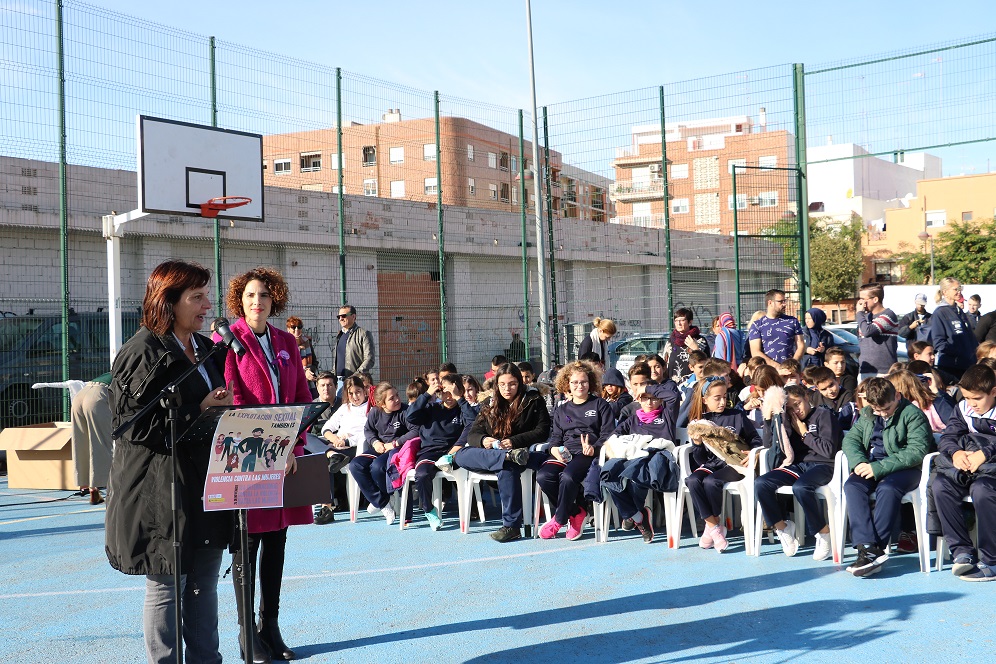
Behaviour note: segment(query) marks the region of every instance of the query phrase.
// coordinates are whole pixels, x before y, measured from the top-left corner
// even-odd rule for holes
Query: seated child
[[[835,455],[840,448],[841,432],[837,419],[831,410],[822,406],[813,407],[810,403],[808,390],[799,385],[785,387],[787,399],[784,421],[793,453],[792,461],[785,459],[780,466],[757,478],[754,484],[755,494],[766,522],[774,528],[786,556],[794,556],[797,550],[796,527],[794,521],[788,520],[776,494],[779,487],[792,486],[794,496],[804,513],[807,531],[815,535],[816,543],[813,559],[825,560],[831,554],[830,532],[817,496],[817,489],[827,484],[833,476]]]
[[[737,408],[739,404],[736,396],[730,388],[730,365],[723,360],[716,358],[709,358],[698,373],[700,380],[710,377],[715,376],[723,378],[727,383],[728,388],[727,393],[728,397],[727,404],[728,408]],[[692,400],[687,398],[680,406],[675,426],[684,428],[688,426],[690,409]]]
[[[939,433],[944,430],[955,408],[955,403],[946,393],[934,394],[920,381],[919,377],[905,369],[891,373],[887,377],[894,386],[899,394],[922,410],[927,415],[933,433]]]
[[[741,405],[741,407],[755,427],[759,428],[765,426],[761,408],[765,391],[772,386],[784,387],[781,377],[774,367],[764,364],[755,371],[752,383],[749,387],[748,395]]]
[[[464,398],[472,409],[478,414],[481,412],[481,404],[479,401],[479,395],[482,391],[482,387],[475,377],[468,375],[463,375]]]
[[[683,403],[687,400],[692,391],[694,384],[701,379],[701,373],[709,357],[703,351],[690,351],[688,354],[688,365],[692,373],[683,384],[678,385],[679,393]],[[665,379],[662,374],[658,378],[653,372],[652,366],[652,379],[659,383],[663,383]]]
[[[629,393],[632,398],[631,402],[622,408],[617,418],[620,422],[632,416],[636,411],[640,409],[639,396],[650,384],[658,384],[651,377],[651,371],[650,367],[646,362],[638,361],[631,366],[628,373],[629,389]]]
[[[996,580],[996,466],[993,459],[996,454],[996,374],[987,366],[975,365],[966,370],[959,383],[964,397],[943,432],[938,448],[940,453],[935,463],[936,473],[930,485],[942,531],[953,557],[952,573],[963,580],[980,582]],[[978,558],[967,528],[962,510],[962,500],[971,495],[977,520]]]
[[[841,390],[855,393],[857,386],[857,378],[847,371],[847,367],[846,363],[847,355],[843,348],[834,345],[825,352],[825,366],[829,367],[834,373],[838,380],[839,384]]]
[[[755,372],[762,366],[767,366],[766,362],[763,358],[757,357],[753,357],[739,367],[744,370],[740,372],[745,384],[738,396],[740,402],[746,401],[750,395],[750,387],[753,383],[753,377]]]
[[[358,446],[362,446],[364,437],[364,427],[367,416],[367,403],[368,391],[361,377],[354,374],[344,379],[343,392],[343,403],[322,427],[322,436],[329,444],[326,454],[329,460],[328,466],[333,497],[336,493],[335,477],[356,455]],[[326,525],[334,520],[333,504],[323,504],[315,516],[315,524]]]
[[[826,406],[836,414],[841,430],[845,431],[850,429],[857,414],[854,404],[854,393],[841,389],[839,380],[832,370],[825,366],[808,368],[812,381],[812,386],[817,392],[811,400],[813,406],[822,405]]]
[[[628,531],[634,527],[642,534],[645,543],[653,542],[654,532],[650,512],[645,506],[647,495],[652,486],[644,481],[637,481],[636,475],[630,472],[638,465],[647,463],[646,457],[632,459],[618,458],[607,460],[602,469],[602,488],[610,494],[623,522],[623,528]],[[620,422],[613,432],[614,437],[635,434],[647,435],[675,443],[675,419],[679,397],[674,381],[668,380],[662,385],[652,384],[639,395],[640,410],[627,419]],[[673,455],[669,463],[657,467],[675,473],[677,469]],[[643,478],[651,482],[665,482],[670,478],[662,477],[648,477]],[[603,481],[608,477],[612,477],[614,481]]]
[[[788,358],[781,363],[777,371],[783,382],[786,387],[792,385],[800,384],[801,380],[801,367],[799,362],[792,358]]]
[[[860,396],[866,402],[856,423],[845,436],[842,444],[851,474],[844,484],[848,517],[851,527],[851,538],[858,551],[857,560],[846,570],[853,575],[862,577],[877,573],[888,559],[886,547],[898,523],[901,502],[904,495],[916,488],[920,480],[922,460],[927,453],[933,440],[928,419],[922,411],[898,394],[890,381],[875,376],[862,382]],[[874,510],[870,505],[874,497]]]
[[[602,390],[601,397],[610,404],[615,419],[618,420],[621,412],[623,408],[634,401],[633,397],[627,392],[625,381],[620,371],[613,368],[608,368],[604,373],[602,377]]]
[[[705,521],[705,528],[699,542],[701,548],[714,548],[721,553],[729,546],[726,538],[727,530],[720,522],[723,500],[723,484],[744,479],[740,473],[714,454],[699,441],[693,440],[695,446],[691,453],[691,465],[696,469],[685,478],[685,485],[692,498],[696,514]],[[730,430],[745,443],[752,447],[760,447],[762,439],[744,411],[729,408],[727,400],[727,384],[723,378],[715,376],[704,379],[695,385],[691,399],[690,421],[705,420]]]

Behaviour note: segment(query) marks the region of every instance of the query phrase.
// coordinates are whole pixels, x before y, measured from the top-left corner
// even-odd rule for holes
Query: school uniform
[[[616,421],[620,421],[621,413],[625,407],[635,402],[634,399],[627,391],[622,394],[614,401],[608,402],[612,410],[614,419]]]
[[[844,484],[852,541],[855,546],[885,547],[897,526],[903,496],[916,487],[920,480],[922,460],[927,453],[933,440],[928,419],[922,411],[904,398],[900,398],[896,411],[887,420],[874,414],[869,406],[863,408],[857,421],[843,439],[842,448],[846,454],[851,474]],[[852,473],[854,469],[859,463],[869,463],[874,474],[873,479],[867,479]],[[874,497],[874,510],[870,506]]]
[[[941,529],[953,557],[966,553],[975,559],[975,550],[962,511],[962,500],[970,495],[976,513],[979,560],[989,566],[996,566],[996,458],[996,407],[982,415],[975,414],[964,400],[949,420],[938,445],[939,455],[934,464],[936,473],[930,486]],[[974,474],[959,470],[952,465],[953,455],[960,450],[971,452],[979,450],[984,452],[986,460]]]
[[[566,464],[552,457],[545,462],[536,474],[537,483],[555,508],[554,519],[558,524],[567,524],[570,517],[579,514],[582,483],[598,453],[601,446],[614,429],[614,418],[610,404],[599,397],[590,394],[588,399],[580,405],[570,399],[560,404],[553,412],[551,433],[548,441],[551,447],[565,446],[572,455],[570,462]],[[581,435],[587,435],[594,450],[592,457],[582,454]]]
[[[373,447],[374,440],[384,443],[397,441],[399,447],[415,435],[405,418],[405,408],[388,414],[380,408],[374,407],[369,411],[364,429],[364,447],[349,464],[349,471],[364,497],[379,510],[389,503],[389,488],[387,484],[387,464],[391,456],[396,452],[397,448],[378,454]]]
[[[804,437],[793,428],[789,429],[789,437],[794,459],[792,464],[777,468],[757,478],[754,483],[755,494],[767,524],[772,525],[785,520],[785,512],[776,495],[777,490],[784,486],[792,486],[794,495],[803,511],[808,534],[815,534],[827,525],[817,497],[817,489],[827,484],[833,476],[835,455],[840,448],[841,432],[836,416],[831,410],[822,405],[812,409],[804,421],[807,430]]]
[[[722,512],[723,496],[723,485],[728,482],[738,481],[744,477],[703,445],[694,445],[691,454],[691,465],[696,469],[685,478],[686,487],[692,497],[697,515],[701,518],[718,515]],[[755,427],[744,411],[728,408],[721,413],[705,413],[701,418],[716,425],[726,427],[752,448],[761,446],[762,440]]]
[[[465,428],[471,425],[477,417],[469,403],[460,397],[455,408],[448,408],[435,401],[435,396],[423,392],[409,407],[406,413],[406,418],[411,429],[417,428],[420,439],[420,449],[416,458],[415,483],[419,493],[421,506],[426,513],[432,510],[432,482],[438,471],[435,463],[456,444]]]
[[[650,387],[654,396],[663,399],[661,411],[653,419],[635,412],[628,418],[620,422],[612,434],[619,436],[632,434],[647,435],[675,442],[675,425],[679,395],[673,381],[668,380],[663,385]],[[626,475],[626,470],[639,463],[645,463],[646,459],[609,459],[602,469],[602,479],[616,478],[616,481],[601,483],[602,488],[610,494],[621,518],[631,518],[638,513],[645,503],[650,486],[630,479],[623,484],[619,479]]]

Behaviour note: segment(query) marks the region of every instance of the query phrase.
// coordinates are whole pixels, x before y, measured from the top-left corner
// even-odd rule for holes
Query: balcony
[[[650,228],[664,228],[665,214],[656,214],[636,216],[620,216],[609,219],[609,223],[624,225],[645,227]]]
[[[617,202],[631,202],[645,200],[663,200],[664,190],[664,183],[662,179],[654,179],[647,181],[631,181],[621,180],[612,185],[610,198]]]

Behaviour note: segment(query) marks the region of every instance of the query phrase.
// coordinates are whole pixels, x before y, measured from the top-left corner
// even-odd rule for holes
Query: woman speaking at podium
[[[112,461],[106,516],[106,554],[112,567],[126,574],[147,576],[143,620],[147,661],[156,663],[177,662],[173,563],[174,559],[171,497],[172,461],[168,441],[167,411],[160,407],[152,409],[117,439]],[[208,291],[210,272],[198,264],[169,260],[157,266],[147,281],[140,330],[122,346],[113,363],[110,390],[114,428],[132,419],[170,383],[177,379],[213,346],[212,341],[198,333],[211,306]],[[201,499],[211,451],[207,442],[202,445],[185,444],[177,449],[177,492],[179,500],[178,540],[183,543],[180,565],[181,583],[182,634],[188,662],[220,663],[217,586],[223,552],[233,538],[232,512],[204,512]],[[212,406],[231,405],[232,397],[223,379],[222,355],[215,355],[199,370],[180,383],[177,434],[182,435],[204,409]]]
[[[224,378],[232,384],[234,405],[269,405],[312,402],[312,397],[299,354],[297,341],[293,335],[268,323],[268,318],[284,311],[289,299],[287,285],[281,274],[270,268],[258,267],[233,278],[229,284],[226,300],[229,315],[239,318],[230,327],[247,352],[240,357],[231,350],[225,359]],[[281,584],[288,525],[311,524],[313,520],[311,507],[248,509],[249,556],[235,545],[233,562],[235,591],[240,626],[255,622],[254,606],[244,607],[240,586],[245,562],[248,557],[250,585],[255,593],[255,578],[258,570],[260,590],[258,631],[252,629],[254,662],[269,662],[270,658],[282,660],[294,659],[294,652],[283,642],[278,623]],[[286,472],[293,473],[296,465],[293,456],[288,456]],[[303,442],[299,439],[294,450],[296,456],[304,453]]]

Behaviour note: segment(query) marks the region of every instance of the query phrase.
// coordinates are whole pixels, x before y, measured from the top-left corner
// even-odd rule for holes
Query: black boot
[[[271,653],[274,660],[293,660],[296,656],[294,652],[284,642],[281,635],[276,614],[264,613],[261,611],[260,621],[258,626],[258,630],[260,638]]]
[[[239,627],[240,659],[244,661],[245,655],[243,626],[247,624],[251,626],[251,633],[253,656],[252,663],[257,664],[270,664],[272,660],[266,647],[260,639],[258,633],[255,628],[254,611],[250,610],[248,617],[244,605],[241,582],[241,574],[242,564],[233,564],[233,576]]]

